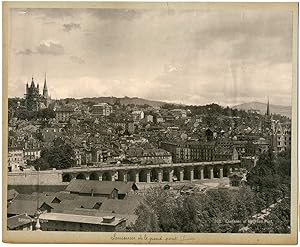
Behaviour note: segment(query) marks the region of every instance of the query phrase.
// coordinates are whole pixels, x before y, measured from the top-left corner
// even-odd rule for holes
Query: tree
[[[37,169],[44,170],[53,168],[60,169],[65,169],[71,167],[74,162],[75,158],[75,155],[73,150],[72,147],[60,138],[58,138],[54,140],[54,146],[46,150],[43,150],[41,154],[41,158],[31,163]]]
[[[276,157],[271,151],[261,155],[256,165],[248,176],[248,184],[236,190],[208,190],[204,194],[196,191],[189,195],[182,195],[173,191],[165,190],[161,188],[154,188],[147,190],[144,196],[142,205],[137,210],[138,219],[133,227],[135,230],[146,231],[185,232],[238,232],[245,227],[251,232],[263,232],[285,233],[290,231],[290,151],[279,153]],[[259,222],[251,222],[252,217],[272,205],[273,205],[270,215],[267,216],[265,221]]]
[[[154,211],[154,210],[150,208],[150,206],[144,203],[142,203],[137,209],[137,215],[140,215],[134,225],[132,225],[129,227],[129,231],[138,232],[158,232],[161,230],[158,224],[158,220],[157,216]]]
[[[41,155],[41,158],[38,159],[34,161],[27,161],[27,164],[31,166],[32,165],[37,170],[47,170],[51,168],[48,162],[44,157],[44,156],[43,152],[45,152],[44,150]]]
[[[290,201],[288,198],[284,198],[281,202],[276,204],[275,208],[272,209],[269,215],[264,218],[263,220],[259,221],[254,221],[251,225],[250,223],[249,227],[253,232],[268,233],[290,233]]]
[[[171,192],[159,188],[148,190],[144,197],[143,203],[137,210],[138,219],[134,227],[135,230],[148,231],[181,232],[237,232],[243,222],[229,222],[235,219],[240,220],[244,220],[255,212],[254,202],[255,198],[254,194],[248,187],[239,191],[231,191],[223,190],[209,191],[205,194],[201,193],[189,195],[175,195]],[[146,222],[150,222],[152,226],[145,226]],[[155,219],[155,224],[149,220],[151,218]]]
[[[50,119],[55,118],[55,114],[54,110],[49,108],[47,108],[40,110],[38,113],[38,117],[45,119]]]
[[[290,161],[291,153],[289,149],[287,151],[279,153],[276,158],[272,151],[265,153],[260,155],[259,159],[256,166],[251,170],[247,177],[247,184],[257,192],[260,192],[266,202],[270,204],[276,201],[277,199],[287,195],[290,193],[290,179],[291,159]]]

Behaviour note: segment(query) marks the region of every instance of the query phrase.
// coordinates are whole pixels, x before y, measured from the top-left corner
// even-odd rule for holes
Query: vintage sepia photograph
[[[161,243],[204,243],[206,234],[219,234],[210,236],[210,243],[227,243],[234,240],[238,243],[258,243],[259,239],[281,243],[297,243],[297,67],[298,3],[276,4],[135,3],[38,3],[18,3],[4,3],[3,56],[3,190],[3,238],[8,242],[91,242],[90,237],[96,237],[92,242]]]

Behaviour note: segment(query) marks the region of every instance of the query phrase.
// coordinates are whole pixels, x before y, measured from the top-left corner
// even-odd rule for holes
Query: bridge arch
[[[163,177],[162,175],[162,181],[166,181],[169,182],[169,176],[170,170],[168,169],[163,169],[162,172]]]
[[[111,172],[107,171],[103,173],[102,178],[103,181],[112,181],[112,176]]]
[[[86,178],[85,174],[84,173],[80,173],[76,175],[76,179],[80,179],[85,180]]]
[[[68,174],[64,174],[62,178],[62,181],[65,182],[70,182],[72,179],[73,178],[71,174],[67,173]]]
[[[149,172],[145,169],[142,169],[139,173],[139,181],[142,182],[147,182],[147,172]]]
[[[179,167],[175,167],[177,168],[174,168],[173,176],[175,181],[180,181],[180,171],[184,168]]]
[[[186,180],[190,180],[190,176],[189,167],[184,167],[184,178],[182,179]]]
[[[219,167],[216,167],[216,165],[213,169],[214,178],[219,178],[220,176]]]
[[[117,181],[122,181],[126,182],[127,180],[127,171],[123,170],[120,170],[116,173],[118,174]]]
[[[130,170],[129,172],[128,170],[127,177],[127,181],[130,181],[135,182],[136,180],[136,171],[134,170]]]
[[[153,182],[158,182],[158,171],[154,168],[150,170],[150,181]]]
[[[90,174],[90,180],[99,180],[99,175],[96,173],[94,172]]]

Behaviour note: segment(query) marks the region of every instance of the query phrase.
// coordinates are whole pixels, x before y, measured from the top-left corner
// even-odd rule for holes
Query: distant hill
[[[106,103],[113,104],[119,99],[121,104],[125,105],[132,104],[138,105],[142,105],[146,104],[153,107],[158,107],[163,105],[167,103],[160,101],[149,100],[136,97],[131,97],[133,98],[127,97],[120,98],[114,97],[94,97],[92,98],[88,98],[76,99],[76,101],[85,102],[94,102],[95,104],[100,103]]]
[[[267,105],[266,103],[256,102],[250,102],[242,104],[232,107],[234,109],[246,110],[246,111],[251,109],[260,110],[261,114],[265,114],[266,113]],[[273,113],[282,115],[291,118],[292,110],[291,106],[274,105],[270,104],[270,112]]]

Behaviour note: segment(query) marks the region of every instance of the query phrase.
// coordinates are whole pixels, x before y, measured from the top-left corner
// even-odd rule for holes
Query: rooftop
[[[7,225],[8,229],[12,230],[17,228],[18,227],[34,222],[32,218],[28,216],[24,213],[25,214],[22,214],[10,217],[7,220]]]
[[[68,214],[64,213],[43,213],[45,214],[41,214],[39,218],[42,220],[55,221],[71,222],[78,223],[90,224],[101,225],[108,225],[115,226],[122,222],[123,221],[125,221],[125,219],[121,218],[113,218],[115,219],[111,222],[105,222],[104,224],[103,219],[104,217],[91,216],[85,215]]]
[[[36,213],[38,208],[40,208],[44,205],[43,204],[47,205],[47,207],[52,208],[50,205],[42,201],[36,202],[38,201],[28,200],[23,200],[15,198],[17,199],[13,200],[11,204],[9,205],[7,209],[7,213],[10,215],[17,215],[25,213],[30,216],[34,216]]]
[[[86,180],[73,179],[70,183],[66,189],[66,191],[82,193],[89,193],[89,194],[93,192],[95,194],[109,194],[114,190],[112,189],[117,189],[119,194],[125,194],[129,192],[133,187],[133,186],[137,187],[136,186],[133,182],[127,182],[127,183],[119,181],[102,181],[90,180]]]
[[[14,189],[10,189],[9,191],[8,189],[7,196],[7,200],[11,200],[18,196],[20,194]]]

